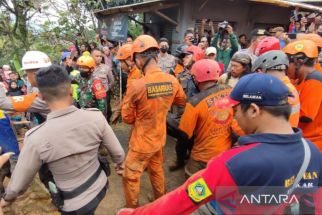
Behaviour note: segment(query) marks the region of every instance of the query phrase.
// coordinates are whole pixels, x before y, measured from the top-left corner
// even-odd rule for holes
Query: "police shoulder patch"
[[[212,193],[208,186],[203,178],[200,178],[195,181],[189,184],[187,188],[187,192],[190,199],[195,203],[199,203],[205,199],[212,195]]]

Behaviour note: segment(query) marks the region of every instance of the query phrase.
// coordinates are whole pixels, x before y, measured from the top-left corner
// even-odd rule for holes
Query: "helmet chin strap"
[[[132,70],[132,66],[129,65],[126,60],[124,62],[129,69],[130,70]]]

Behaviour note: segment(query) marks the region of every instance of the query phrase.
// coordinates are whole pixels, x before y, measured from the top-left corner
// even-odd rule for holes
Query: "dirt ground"
[[[50,203],[47,195],[41,191],[28,189],[28,191],[17,201],[9,208],[5,209],[5,215],[54,215],[59,214]],[[112,215],[116,214],[117,210],[123,207],[125,203],[123,195],[122,178],[112,171],[109,181],[110,184],[108,192],[96,211],[95,215]],[[166,146],[165,147],[165,162],[164,166],[166,178],[166,182],[167,192],[172,190],[184,183],[184,171],[180,170],[173,172],[168,172],[168,165],[175,160],[175,139],[168,137]],[[143,205],[149,202],[148,198],[153,196],[150,181],[147,173],[145,172],[141,179],[141,183],[140,204]],[[119,124],[112,127],[123,147],[127,152],[127,147],[130,127],[124,124]],[[35,197],[35,193],[40,196]]]

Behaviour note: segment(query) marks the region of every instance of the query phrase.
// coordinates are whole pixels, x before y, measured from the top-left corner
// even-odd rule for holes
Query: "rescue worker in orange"
[[[221,70],[217,62],[209,59],[204,59],[195,63],[192,67],[191,71],[196,86],[200,92],[188,100],[185,109],[185,111],[180,121],[179,128],[182,132],[181,136],[187,140],[191,139],[194,135],[194,144],[192,149],[191,156],[185,168],[185,173],[189,177],[200,170],[206,168],[207,162],[212,158],[220,154],[232,146],[231,138],[232,110],[229,104],[228,97],[231,91],[231,87],[217,84]]]
[[[22,59],[22,69],[26,72],[29,82],[31,86],[28,86],[27,90],[28,94],[24,96],[20,96],[8,97],[6,96],[5,89],[0,86],[0,109],[8,111],[25,112],[41,113],[43,115],[37,114],[37,119],[43,118],[44,122],[44,116],[49,113],[49,109],[47,104],[42,100],[38,97],[36,78],[36,72],[41,68],[47,67],[51,65],[51,62],[49,58],[45,53],[38,51],[27,51]],[[42,123],[42,120],[39,120],[39,123]]]
[[[322,150],[322,78],[322,74],[314,69],[314,65],[318,56],[318,48],[314,42],[307,40],[301,40],[290,43],[282,50],[289,56],[290,65],[288,71],[288,75],[291,80],[293,80],[299,93],[301,106],[300,111],[300,119],[299,126],[303,131],[303,136],[311,141],[316,144],[321,152]]]
[[[130,82],[122,106],[122,117],[124,122],[133,125],[129,145],[129,150],[126,158],[123,179],[124,192],[126,201],[126,207],[134,208],[139,206],[140,179],[143,172],[147,167],[153,189],[155,200],[165,194],[165,181],[163,169],[163,148],[166,142],[166,116],[172,104],[184,106],[186,101],[186,97],[182,88],[175,77],[161,71],[157,64],[157,58],[159,51],[159,47],[157,41],[152,37],[148,35],[141,35],[133,42],[132,53],[132,59],[144,75],[143,78]]]
[[[120,47],[120,48],[117,53],[116,58],[116,59],[120,61],[122,71],[127,73],[128,74],[127,83],[127,89],[128,87],[130,82],[134,80],[139,79],[143,76],[140,70],[138,70],[135,64],[132,60],[131,58],[132,50],[132,43],[127,43]],[[113,116],[112,114],[111,120],[112,124],[115,124],[118,120],[121,115],[121,104],[119,104],[113,111]]]
[[[277,50],[272,50],[274,51],[269,51],[259,56],[256,60],[254,64],[255,65],[252,70],[258,72],[263,72],[278,78],[287,86],[289,90],[292,95],[289,99],[288,103],[292,106],[292,109],[289,121],[292,127],[297,128],[298,126],[300,114],[300,102],[299,95],[295,87],[291,82],[286,73],[289,66],[289,61],[287,55],[283,51]]]
[[[318,47],[318,52],[320,53],[322,49],[322,37],[319,35],[314,33],[310,33],[308,34],[298,34],[297,37],[298,40],[310,40],[315,43]],[[317,61],[314,66],[315,69],[321,72],[322,72],[322,66],[321,64],[322,62]]]

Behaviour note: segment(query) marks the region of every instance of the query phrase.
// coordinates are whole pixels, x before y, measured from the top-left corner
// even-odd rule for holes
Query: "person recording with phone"
[[[230,61],[232,57],[238,50],[239,49],[238,44],[238,40],[236,34],[234,34],[232,26],[226,21],[225,21],[218,24],[218,31],[215,35],[212,40],[211,45],[217,49],[217,56],[216,60],[219,62],[223,63],[225,66],[225,71],[226,71]]]

